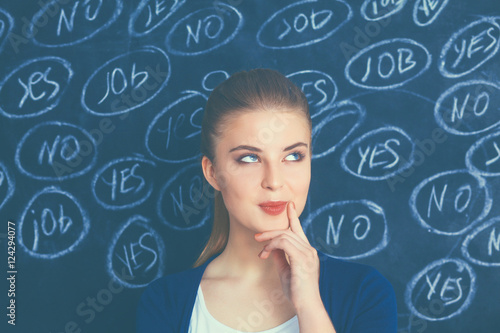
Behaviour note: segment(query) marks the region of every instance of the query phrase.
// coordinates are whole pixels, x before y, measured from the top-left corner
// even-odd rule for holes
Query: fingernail
[[[292,207],[295,211],[295,206],[294,202],[291,202]]]
[[[258,236],[262,235],[262,233],[258,233],[254,235],[256,236],[254,237],[260,237]]]

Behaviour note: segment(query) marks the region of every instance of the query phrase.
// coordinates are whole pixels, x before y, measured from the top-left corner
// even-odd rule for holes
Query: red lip
[[[284,201],[268,201],[266,202],[260,203],[259,205],[263,211],[267,214],[275,216],[281,214],[286,208],[286,206],[288,202]]]

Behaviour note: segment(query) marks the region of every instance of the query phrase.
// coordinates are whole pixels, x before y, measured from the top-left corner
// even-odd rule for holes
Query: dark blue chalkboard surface
[[[298,84],[307,95],[313,119],[313,171],[309,200],[300,219],[312,245],[331,256],[372,265],[384,274],[396,289],[399,332],[499,332],[500,326],[500,5],[497,0],[471,1],[431,0],[299,1],[69,0],[2,1],[0,5],[0,232],[1,249],[0,318],[1,332],[134,332],[136,304],[144,286],[160,276],[190,268],[207,240],[212,226],[212,191],[204,182],[199,166],[199,134],[204,105],[212,89],[234,72],[259,67],[278,69]]]

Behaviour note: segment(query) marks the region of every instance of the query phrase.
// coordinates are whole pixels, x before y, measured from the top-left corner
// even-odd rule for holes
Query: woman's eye
[[[290,154],[287,156],[286,156],[285,160],[290,161],[297,161],[301,160],[304,156],[300,153],[297,152]]]
[[[249,163],[253,163],[258,162],[258,157],[255,155],[247,155],[240,158],[241,163],[242,162]]]

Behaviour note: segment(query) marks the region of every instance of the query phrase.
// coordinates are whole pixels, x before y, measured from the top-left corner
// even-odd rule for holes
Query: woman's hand
[[[259,258],[266,259],[272,255],[279,273],[284,294],[291,301],[295,308],[297,313],[302,309],[307,308],[311,309],[322,303],[319,291],[319,261],[316,249],[311,246],[302,228],[296,212],[294,203],[290,201],[287,207],[287,211],[289,222],[289,229],[285,230],[273,230],[256,234],[255,239],[260,242],[270,240],[270,241],[259,254]]]

